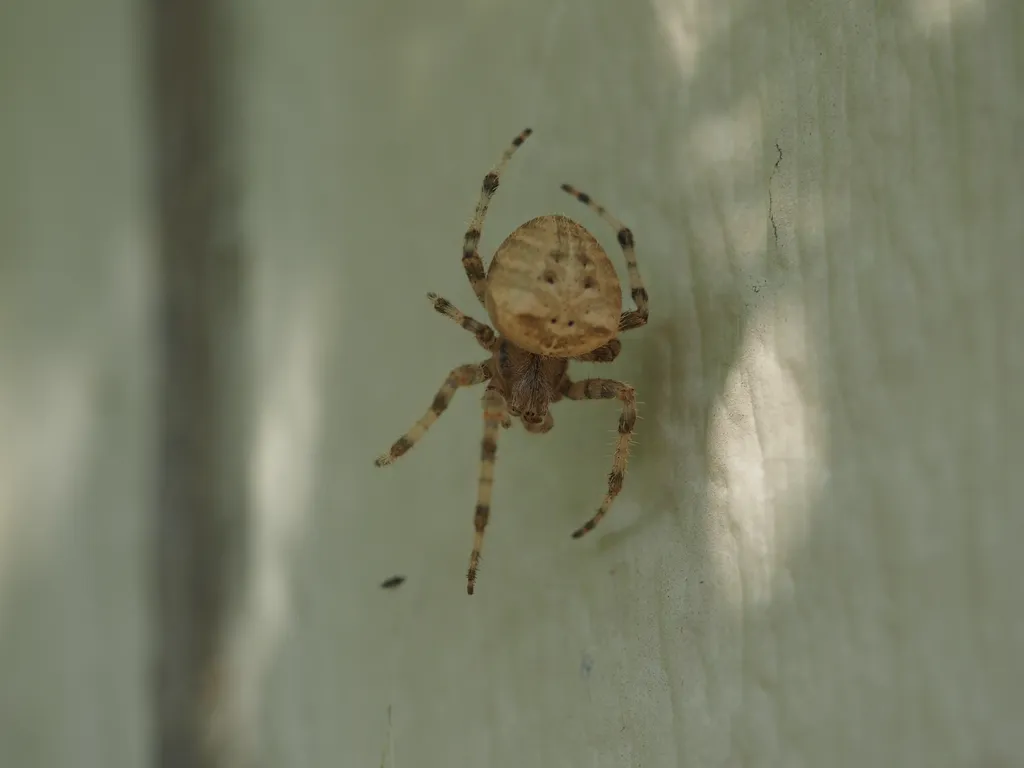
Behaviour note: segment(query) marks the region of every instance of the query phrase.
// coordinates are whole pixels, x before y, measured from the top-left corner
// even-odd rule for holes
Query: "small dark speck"
[[[699,583],[702,584],[705,582],[702,580],[701,579]]]
[[[387,579],[380,584],[381,588],[386,589],[394,589],[402,585],[406,581],[406,577],[402,575],[396,575]]]
[[[593,667],[593,660],[587,653],[583,653],[581,658],[580,669],[581,676],[585,678],[589,677],[589,675]]]

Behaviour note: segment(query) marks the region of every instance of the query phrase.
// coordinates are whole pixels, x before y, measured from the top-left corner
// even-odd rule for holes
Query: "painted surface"
[[[143,766],[147,747],[146,584],[144,541],[151,425],[147,358],[149,249],[139,112],[140,67],[130,2],[110,0],[89,3],[13,1],[0,6],[0,763],[5,768]]]
[[[1024,355],[1015,331],[1023,325],[1024,8],[991,0],[895,3],[583,0],[332,5],[254,3],[241,18],[247,225],[252,249],[258,404],[252,445],[256,572],[234,644],[243,679],[237,713],[264,765],[373,766],[390,740],[396,765],[795,766],[857,765],[1011,766],[1024,754],[1024,598],[1020,586]],[[0,120],[0,342],[5,364],[0,372],[0,766],[139,766],[146,753],[145,530],[147,403],[144,192],[130,25],[112,14],[59,23],[39,10],[0,16],[0,98],[21,117]],[[496,488],[475,597],[464,594],[481,435],[480,391],[462,392],[414,451],[382,470],[372,460],[425,411],[450,368],[482,356],[472,337],[432,311],[424,295],[432,290],[482,320],[458,256],[480,182],[509,139],[528,124],[536,131],[508,168],[483,231],[485,253],[528,217],[557,211],[580,219],[614,253],[614,235],[557,188],[566,181],[592,194],[633,229],[653,315],[611,366],[577,365],[576,375],[621,377],[637,387],[642,421],[622,496],[600,527],[578,542],[568,536],[601,503],[617,416],[614,403],[559,403],[554,432],[539,438],[517,429],[499,435]],[[49,88],[29,87],[14,74],[32,66]],[[395,573],[407,577],[399,589],[380,589]]]

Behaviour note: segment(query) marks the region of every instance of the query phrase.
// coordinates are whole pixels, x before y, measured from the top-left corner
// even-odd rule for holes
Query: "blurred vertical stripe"
[[[155,0],[149,3],[147,18],[152,67],[151,132],[157,237],[156,334],[159,433],[154,567],[155,706],[154,765],[164,768],[211,768],[228,764],[226,754],[216,746],[211,724],[225,698],[224,647],[227,628],[244,579],[247,510],[245,460],[247,402],[244,369],[248,341],[245,307],[245,272],[239,220],[237,166],[230,153],[233,129],[232,45],[227,5],[223,0]]]

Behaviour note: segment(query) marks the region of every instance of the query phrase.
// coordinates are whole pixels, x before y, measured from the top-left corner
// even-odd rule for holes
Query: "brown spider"
[[[594,236],[577,222],[560,215],[545,215],[526,222],[510,234],[496,251],[487,275],[477,249],[488,205],[499,185],[499,177],[512,155],[533,131],[526,128],[505,151],[496,167],[485,176],[474,216],[464,238],[462,262],[474,292],[498,331],[464,314],[445,299],[429,292],[434,309],[470,331],[491,356],[481,363],[458,366],[450,372],[426,414],[383,455],[376,459],[376,466],[386,466],[410,450],[448,406],[457,389],[490,381],[482,398],[484,425],[473,544],[467,577],[467,594],[473,593],[490,506],[499,425],[508,429],[516,416],[528,432],[542,434],[551,430],[554,424],[549,405],[560,400],[619,399],[622,403],[615,454],[604,501],[595,515],[571,535],[576,538],[593,529],[605,515],[621,489],[637,412],[634,388],[616,380],[596,378],[572,382],[567,373],[570,360],[610,363],[622,350],[617,334],[646,325],[648,318],[648,295],[638,271],[632,233],[587,195],[564,183],[561,188],[591,208],[615,229],[626,260],[631,291],[637,310],[622,312],[622,291],[614,266]]]

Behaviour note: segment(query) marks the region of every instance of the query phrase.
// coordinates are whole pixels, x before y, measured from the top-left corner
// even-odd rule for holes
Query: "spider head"
[[[552,428],[554,423],[550,413],[545,407],[544,411],[532,410],[523,413],[520,417],[527,432],[538,434],[546,433]]]
[[[543,412],[530,406],[527,410],[522,411],[520,415],[523,421],[528,424],[538,424],[542,423],[547,413],[546,407]]]
[[[554,422],[546,402],[533,402],[521,408],[517,407],[513,404],[509,403],[509,411],[511,415],[519,419],[526,431],[533,433],[545,433],[553,427]]]
[[[522,420],[526,424],[541,424],[548,415],[548,407],[546,402],[541,402],[541,398],[535,398],[531,397],[525,404],[516,402],[519,398],[530,397],[528,393],[521,390],[516,392],[508,406],[511,415]]]

